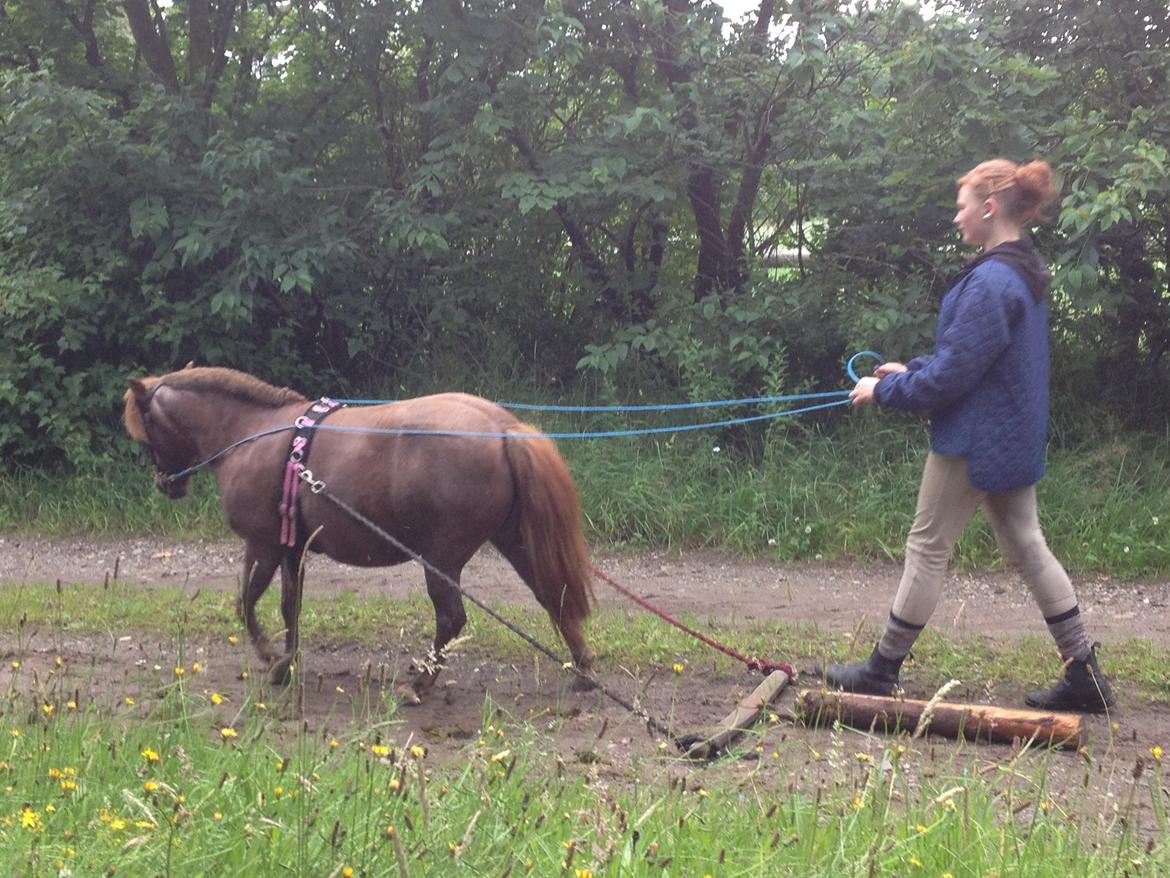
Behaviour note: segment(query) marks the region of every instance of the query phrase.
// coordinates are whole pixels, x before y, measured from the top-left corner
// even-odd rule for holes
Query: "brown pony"
[[[527,584],[561,633],[578,668],[588,671],[594,659],[581,631],[593,603],[587,553],[576,486],[554,443],[488,400],[464,394],[446,393],[382,405],[338,409],[328,417],[327,427],[355,428],[353,432],[316,429],[307,465],[329,495],[340,499],[425,560],[426,587],[435,609],[434,659],[400,692],[413,702],[435,683],[446,645],[459,634],[467,621],[462,597],[446,578],[458,583],[462,569],[482,544],[490,540]],[[230,527],[245,540],[242,592],[237,607],[259,656],[271,666],[273,683],[286,682],[297,638],[301,560],[308,534],[308,548],[344,563],[362,566],[395,565],[411,559],[327,498],[307,490],[300,492],[302,526],[295,546],[281,546],[279,505],[292,430],[273,433],[241,445],[209,465],[218,480],[221,508]],[[288,426],[305,412],[310,400],[289,389],[273,387],[248,374],[224,368],[188,368],[159,377],[132,379],[124,400],[124,424],[131,437],[147,446],[156,466],[155,486],[173,500],[185,496],[189,476],[171,477],[244,438]],[[285,650],[278,653],[258,624],[254,608],[279,566],[281,570]],[[505,434],[519,438],[362,432],[361,428]]]

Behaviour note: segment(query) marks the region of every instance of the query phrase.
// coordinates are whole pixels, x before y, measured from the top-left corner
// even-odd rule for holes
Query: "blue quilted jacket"
[[[987,492],[1017,489],[1031,485],[1043,478],[1049,407],[1049,377],[1046,284],[1042,292],[1030,287],[1018,269],[989,251],[988,256],[960,275],[942,300],[933,353],[907,362],[908,371],[883,377],[874,389],[877,403],[901,409],[929,412],[931,448],[937,453],[966,458],[970,483]]]

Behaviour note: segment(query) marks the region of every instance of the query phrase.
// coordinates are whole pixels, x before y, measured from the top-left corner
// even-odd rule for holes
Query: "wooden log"
[[[957,740],[961,737],[973,741],[1009,743],[1016,739],[1029,740],[1057,748],[1078,749],[1083,739],[1082,716],[1070,713],[1015,709],[996,706],[954,703],[939,701],[930,710],[928,732]],[[852,727],[888,733],[916,732],[930,702],[925,701],[821,690],[802,690],[797,697],[797,711],[809,725],[825,725],[837,721]]]
[[[699,760],[710,760],[718,757],[756,723],[763,712],[779,695],[791,680],[786,672],[777,670],[772,672],[717,725],[705,732],[681,737],[677,742],[687,758]]]

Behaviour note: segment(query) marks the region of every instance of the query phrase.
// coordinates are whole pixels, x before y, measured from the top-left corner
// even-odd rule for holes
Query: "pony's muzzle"
[[[176,479],[172,479],[160,472],[156,472],[154,479],[154,485],[156,489],[165,495],[168,499],[175,500],[185,497],[187,493],[187,478]]]

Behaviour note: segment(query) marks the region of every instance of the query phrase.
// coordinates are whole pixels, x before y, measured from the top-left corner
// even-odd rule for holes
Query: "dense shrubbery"
[[[711,3],[516,5],[486,1],[458,5],[172,4],[152,17],[145,2],[8,0],[0,45],[0,448],[6,460],[39,468],[103,455],[117,434],[116,407],[127,373],[168,371],[190,360],[239,367],[310,392],[380,394],[443,383],[484,391],[519,381],[545,397],[568,393],[628,397],[637,392],[694,398],[839,386],[843,358],[863,347],[904,358],[928,345],[937,297],[962,258],[949,228],[955,175],[991,153],[1048,156],[1064,176],[1064,201],[1042,241],[1058,270],[1054,301],[1057,395],[1125,428],[1159,427],[1167,418],[1170,305],[1166,259],[1170,194],[1166,137],[1168,17],[1164,4],[1128,0],[1119,8],[1070,11],[1053,1],[1005,11],[1001,0],[965,0],[924,21],[911,7],[875,3],[843,14],[832,2],[762,8],[741,24],[725,26]]]

